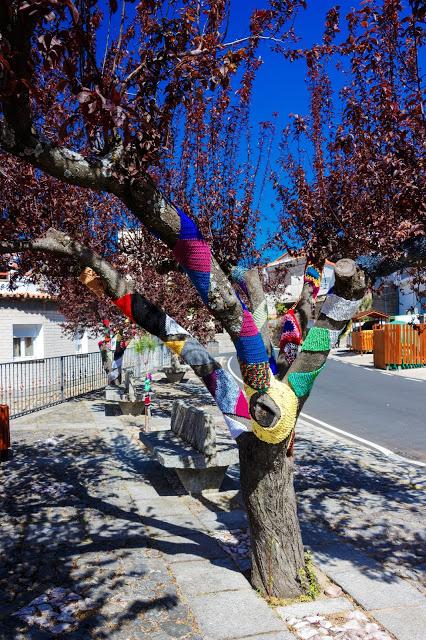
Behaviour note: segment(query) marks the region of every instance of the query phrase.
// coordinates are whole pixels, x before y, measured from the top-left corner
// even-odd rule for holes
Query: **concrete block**
[[[236,568],[234,564],[230,559],[224,558],[212,562],[206,561],[200,561],[176,563],[173,567],[173,572],[177,580],[180,589],[184,595],[188,597],[191,603],[193,595],[194,596],[227,591],[244,590],[252,591],[250,584]]]
[[[211,491],[218,491],[223,481],[228,466],[223,467],[215,467],[204,469],[184,469],[176,468],[176,472],[187,493],[196,495]]]
[[[393,634],[399,640],[424,640],[426,636],[426,598],[425,604],[411,607],[385,609],[378,611],[372,611],[371,613],[376,620],[387,630]]]
[[[106,401],[104,407],[105,405],[105,416],[113,417],[116,416],[121,416],[122,414],[121,408],[119,403],[118,402],[110,401]]]
[[[311,615],[327,615],[355,609],[350,600],[344,597],[340,597],[338,598],[322,599],[310,602],[303,602],[286,606],[277,607],[276,612],[284,619],[291,617],[301,617]]]
[[[134,416],[145,415],[145,406],[144,401],[140,401],[120,400],[119,403],[120,408],[123,415],[130,415]]]
[[[366,610],[379,609],[383,609],[389,607],[390,602],[394,607],[412,606],[416,604],[425,604],[425,599],[415,587],[413,587],[406,582],[390,574],[383,572],[370,571],[363,573],[359,571],[351,571],[342,573],[329,574],[336,583],[340,586]]]
[[[251,590],[238,590],[191,597],[191,609],[197,620],[205,640],[223,640],[266,635],[275,632],[283,632],[283,623],[274,613],[267,603]]]
[[[122,395],[124,391],[124,389],[120,387],[114,386],[106,386],[105,389],[105,400],[110,401],[117,401],[121,400]]]
[[[181,400],[176,400],[173,405],[171,419],[171,428],[174,433],[183,440],[191,445],[198,451],[205,454],[208,457],[212,457],[216,451],[216,434],[212,416],[204,410],[189,406]]]

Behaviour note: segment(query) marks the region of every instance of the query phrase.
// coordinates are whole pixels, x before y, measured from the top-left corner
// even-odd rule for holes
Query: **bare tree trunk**
[[[252,433],[240,435],[237,441],[239,446],[240,460],[241,489],[250,524],[252,568],[251,578],[253,587],[259,590],[263,595],[280,598],[295,598],[304,593],[299,577],[305,565],[303,544],[297,515],[296,500],[293,484],[293,475],[294,457],[286,455],[287,449],[287,441],[274,445],[260,441]]]

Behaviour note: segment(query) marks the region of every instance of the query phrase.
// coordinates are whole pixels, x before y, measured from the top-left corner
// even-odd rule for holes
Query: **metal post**
[[[64,356],[60,356],[60,379],[61,397],[61,401],[64,401]]]

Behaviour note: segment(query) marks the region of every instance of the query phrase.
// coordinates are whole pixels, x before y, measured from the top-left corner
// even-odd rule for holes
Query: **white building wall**
[[[13,325],[42,325],[42,353],[35,353],[33,357],[49,357],[65,355],[72,355],[78,352],[76,342],[71,338],[66,336],[62,330],[61,325],[64,321],[64,317],[58,312],[56,303],[48,301],[36,300],[18,300],[2,298],[0,302],[0,362],[13,361]],[[87,342],[87,351],[92,352],[98,350],[97,340],[89,335]]]
[[[399,314],[401,315],[407,313],[408,309],[412,308],[416,314],[426,313],[422,307],[422,303],[418,296],[412,289],[409,285],[409,282],[402,282],[399,288],[398,294],[399,300]]]
[[[275,292],[265,295],[268,307],[268,312],[271,318],[275,317],[276,313],[275,303],[280,303],[295,302],[300,296],[302,291],[304,278],[305,259],[301,259],[292,266],[288,268],[284,283],[276,287]],[[329,290],[334,284],[335,278],[334,267],[329,264],[325,264],[323,270],[319,293],[318,296],[325,296]],[[273,283],[275,277],[274,270],[281,267],[275,267],[272,269],[264,269],[264,274],[270,278],[270,282]]]

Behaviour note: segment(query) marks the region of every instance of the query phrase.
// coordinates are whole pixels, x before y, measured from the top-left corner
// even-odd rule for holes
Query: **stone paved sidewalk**
[[[197,500],[185,495],[175,478],[150,459],[139,444],[137,419],[104,418],[101,397],[68,403],[12,421],[12,438],[17,445],[14,460],[0,466],[0,510],[6,514],[2,519],[0,578],[0,640],[46,640],[53,635],[45,629],[65,625],[59,636],[70,639],[153,640],[187,639],[306,640],[355,639],[388,640],[391,636],[380,627],[380,622],[401,640],[425,640],[414,628],[409,629],[401,613],[409,606],[418,624],[426,617],[425,601],[418,589],[424,576],[424,527],[425,481],[421,474],[302,423],[298,425],[296,442],[297,462],[296,484],[305,543],[311,546],[316,564],[367,610],[362,612],[351,597],[324,598],[316,602],[273,609],[260,599],[237,568],[247,569],[247,524],[238,496],[238,468],[230,469],[222,492]],[[155,385],[161,408],[154,411],[153,422],[166,419],[174,398],[182,397],[201,407],[212,402],[193,380],[175,387]],[[52,593],[37,611],[38,627],[23,621],[11,615],[56,586],[56,599],[75,597],[77,601],[65,604],[65,619],[59,620],[59,605],[50,606]],[[49,606],[58,616],[49,621]]]
[[[103,409],[100,402],[75,401],[13,421],[12,430],[15,452],[14,458],[0,467],[1,538],[0,543],[0,640],[44,640],[51,637],[52,625],[47,617],[44,628],[26,624],[12,614],[52,588],[64,588],[84,598],[82,611],[77,612],[78,625],[65,626],[59,636],[74,640],[101,639],[116,640],[184,638],[190,640],[200,640],[201,636],[190,610],[178,592],[175,579],[160,553],[149,544],[149,536],[128,490],[128,482],[155,484],[159,490],[169,491],[167,481],[156,466],[130,445],[124,433],[113,438],[92,413]]]

